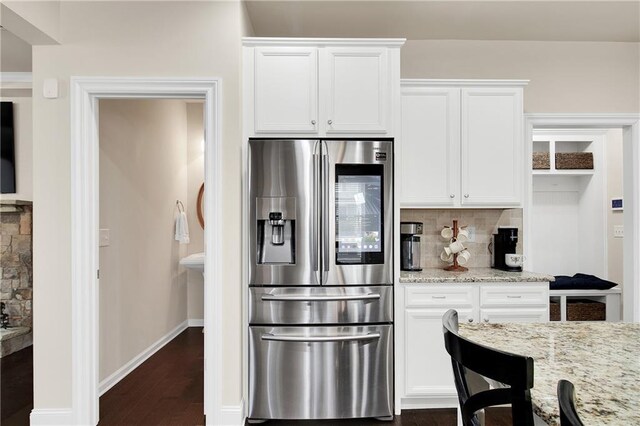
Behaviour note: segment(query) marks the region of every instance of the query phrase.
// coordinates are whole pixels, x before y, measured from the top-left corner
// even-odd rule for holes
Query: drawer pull
[[[519,299],[522,298],[522,295],[507,295],[507,298],[515,299]]]
[[[474,321],[473,318],[468,318],[468,322],[471,323]]]
[[[431,297],[434,299],[446,299],[446,296],[437,296],[435,295]]]
[[[487,323],[489,322],[489,318],[484,318],[484,322]]]
[[[370,333],[365,335],[346,335],[324,336],[310,336],[288,335],[283,335],[265,334],[260,337],[264,341],[271,341],[294,342],[329,342],[352,341],[359,341],[379,339],[381,335],[378,333]]]
[[[274,295],[268,294],[261,297],[261,301],[295,301],[299,302],[324,301],[333,301],[366,300],[377,300],[381,298],[381,294],[369,293],[371,294],[355,295],[323,295],[319,296],[299,295]]]

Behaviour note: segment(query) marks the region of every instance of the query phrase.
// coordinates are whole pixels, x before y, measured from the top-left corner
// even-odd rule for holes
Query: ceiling
[[[251,0],[245,2],[256,36],[265,37],[402,37],[415,40],[437,39],[460,40],[606,41],[621,42],[640,42],[640,0],[630,1],[405,1],[396,0],[376,1],[316,1],[294,0],[289,1]]]

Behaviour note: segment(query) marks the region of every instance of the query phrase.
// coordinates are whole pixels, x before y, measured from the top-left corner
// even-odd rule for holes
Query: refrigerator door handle
[[[313,205],[312,222],[313,220],[312,255],[313,269],[316,276],[317,283],[321,285],[320,261],[318,252],[320,243],[319,241],[320,237],[320,207],[321,203],[320,196],[320,156],[314,152],[313,157],[313,199],[312,201]],[[317,144],[315,148],[317,151]]]
[[[268,333],[261,336],[261,340],[289,342],[330,342],[353,341],[361,341],[379,339],[381,337],[380,333],[370,333],[363,335],[345,335],[323,336],[311,336],[289,335],[276,335]]]
[[[322,196],[322,257],[323,272],[322,283],[324,285],[328,278],[329,264],[329,244],[330,239],[329,232],[329,222],[331,215],[329,211],[329,199],[330,195],[329,190],[329,157],[327,153],[327,149],[324,140],[322,144],[323,149],[322,154]]]
[[[261,301],[300,301],[304,302],[319,301],[347,301],[352,300],[356,301],[363,300],[379,300],[382,296],[378,293],[368,293],[370,294],[354,295],[330,295],[314,296],[300,295],[296,296],[278,295],[272,295],[268,294],[261,297]]]

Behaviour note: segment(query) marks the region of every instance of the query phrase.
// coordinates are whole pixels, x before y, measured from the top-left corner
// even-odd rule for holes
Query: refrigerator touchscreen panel
[[[375,164],[336,164],[335,197],[336,243],[336,264],[382,264],[384,260],[383,173],[383,166]]]

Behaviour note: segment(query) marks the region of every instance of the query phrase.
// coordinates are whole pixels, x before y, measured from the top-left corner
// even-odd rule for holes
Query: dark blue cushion
[[[618,284],[604,280],[592,275],[577,273],[572,277],[559,275],[555,277],[555,282],[550,282],[550,290],[568,290],[581,289],[606,290],[614,287]]]

